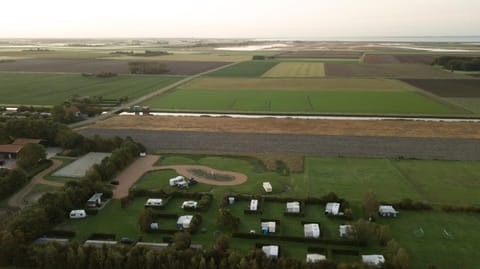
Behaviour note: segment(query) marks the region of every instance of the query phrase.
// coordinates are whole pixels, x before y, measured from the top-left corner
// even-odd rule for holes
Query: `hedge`
[[[92,233],[88,238],[88,240],[114,240],[116,239],[116,235],[115,234],[103,233]]]
[[[67,230],[50,230],[52,231],[48,231],[45,235],[50,238],[71,238],[75,237],[76,233],[75,231]]]
[[[247,239],[275,240],[293,242],[295,242],[321,244],[344,246],[365,247],[367,243],[356,240],[344,239],[339,240],[335,239],[320,239],[300,237],[288,236],[275,235],[269,234],[269,235],[245,233],[233,233],[232,237]]]

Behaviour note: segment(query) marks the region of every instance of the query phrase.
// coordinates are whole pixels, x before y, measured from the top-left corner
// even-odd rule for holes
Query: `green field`
[[[83,77],[79,74],[62,74],[40,73],[0,73],[0,93],[2,97],[0,103],[4,105],[13,105],[17,104],[26,105],[53,105],[60,104],[66,99],[74,95],[85,96],[101,96],[105,98],[118,98],[126,96],[131,100],[149,93],[180,80],[183,77],[175,76],[123,75],[112,78],[89,78]]]
[[[350,90],[389,91],[412,90],[412,87],[404,83],[395,80],[383,79],[359,78],[312,78],[308,79],[294,78],[214,78],[209,77],[205,78],[199,78],[182,85],[181,89],[208,89],[231,90]]]
[[[274,61],[248,61],[246,62],[242,62],[227,68],[208,74],[208,76],[217,77],[259,77],[278,63]]]
[[[474,113],[480,114],[480,98],[474,98],[471,97],[467,98],[442,98],[444,99],[448,102],[450,102],[458,105]]]
[[[219,90],[183,89],[170,92],[163,96],[152,99],[148,104],[152,109],[171,111],[233,112],[282,113],[322,113],[333,114],[337,113],[344,114],[380,114],[403,115],[443,115],[458,114],[459,111],[414,92],[408,91],[370,91],[346,90],[340,91],[330,90],[299,90],[293,91],[277,90]]]
[[[272,68],[263,74],[263,77],[325,77],[324,63],[308,62],[287,62],[285,63],[283,62],[276,65]]]

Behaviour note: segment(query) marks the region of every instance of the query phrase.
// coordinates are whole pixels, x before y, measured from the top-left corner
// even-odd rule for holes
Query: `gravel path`
[[[223,171],[214,169],[207,166],[197,165],[173,165],[171,166],[161,166],[153,167],[152,171],[153,170],[163,170],[170,169],[174,170],[179,174],[188,178],[195,178],[196,181],[207,184],[211,185],[224,186],[232,186],[241,184],[247,181],[247,176],[241,173],[229,171]],[[197,176],[190,172],[191,169],[199,169],[216,174],[228,175],[234,177],[234,180],[224,181],[213,180]]]
[[[62,162],[59,160],[52,159],[53,163],[50,167],[46,169],[34,176],[30,182],[24,187],[10,198],[8,202],[9,206],[22,208],[27,206],[30,204],[24,199],[30,192],[36,184],[43,184],[58,187],[62,187],[63,183],[56,182],[45,180],[43,177],[51,172],[55,170],[62,165]]]
[[[308,156],[343,156],[366,157],[384,157],[395,158],[399,157],[425,159],[458,160],[480,160],[480,139],[411,138],[399,137],[345,136],[319,135],[256,134],[197,132],[161,131],[110,129],[102,129],[86,128],[78,131],[83,135],[92,136],[96,134],[108,137],[118,136],[123,137],[130,136],[143,144],[151,151],[176,151],[233,153],[284,154],[300,154]]]

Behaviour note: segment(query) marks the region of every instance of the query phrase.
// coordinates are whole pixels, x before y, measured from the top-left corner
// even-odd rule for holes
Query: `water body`
[[[256,41],[350,41],[373,42],[448,42],[469,43],[473,42],[480,43],[480,36],[358,36],[356,37],[309,37],[287,38],[281,38],[283,37],[276,38],[256,39]]]

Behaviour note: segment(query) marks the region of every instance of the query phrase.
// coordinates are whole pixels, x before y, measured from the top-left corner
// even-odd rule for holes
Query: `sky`
[[[176,0],[172,1],[152,0],[41,0],[8,0],[1,3],[0,25],[0,38],[102,38],[125,37],[192,38],[300,38],[372,36],[445,36],[480,35],[480,0],[290,0]]]

